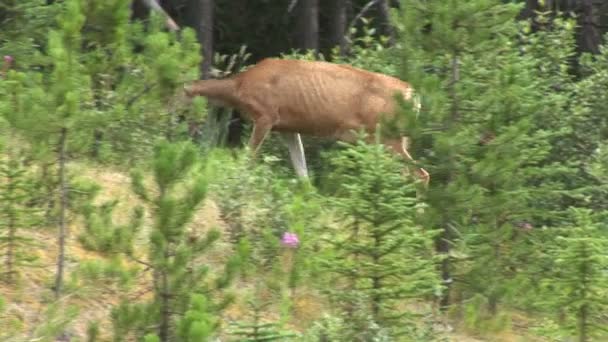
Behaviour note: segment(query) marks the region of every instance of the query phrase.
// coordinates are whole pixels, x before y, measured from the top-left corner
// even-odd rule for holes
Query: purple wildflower
[[[12,63],[14,59],[13,57],[9,55],[5,55],[4,58],[4,62],[8,63]]]
[[[297,248],[299,245],[299,239],[296,233],[285,232],[282,237],[281,242],[283,245],[289,248]]]

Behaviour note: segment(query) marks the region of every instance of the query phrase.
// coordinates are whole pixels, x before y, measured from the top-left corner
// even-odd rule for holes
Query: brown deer
[[[352,143],[357,137],[356,131],[363,130],[367,132],[371,141],[383,114],[388,118],[393,117],[397,106],[394,96],[401,94],[405,100],[412,100],[413,90],[410,85],[396,78],[344,65],[315,61],[265,59],[254,66],[227,79],[205,80],[196,81],[184,88],[187,97],[204,96],[213,104],[238,109],[253,121],[254,127],[249,143],[254,156],[270,130],[280,132],[288,145],[291,159],[297,174],[306,178],[307,171],[300,133],[321,137],[328,137]],[[384,139],[382,143],[409,161],[414,161],[407,150],[408,140],[405,136],[400,138]],[[426,185],[429,180],[429,174],[420,167],[416,172]]]

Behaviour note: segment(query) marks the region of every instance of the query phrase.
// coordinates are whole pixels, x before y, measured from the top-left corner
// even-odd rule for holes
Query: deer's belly
[[[309,122],[300,122],[296,123],[292,122],[279,121],[273,128],[274,131],[282,132],[297,133],[320,137],[331,137],[339,139],[344,136],[350,134],[354,131],[364,130],[370,132],[374,129],[370,130],[365,123],[354,120],[346,121],[342,120],[342,121]]]

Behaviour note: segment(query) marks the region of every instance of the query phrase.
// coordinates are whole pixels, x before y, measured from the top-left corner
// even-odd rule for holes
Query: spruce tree
[[[65,10],[57,17],[58,29],[49,31],[48,55],[52,63],[52,71],[47,80],[36,74],[31,75],[33,79],[27,80],[28,86],[18,84],[10,90],[16,109],[9,118],[15,127],[30,137],[37,147],[46,150],[45,146],[55,146],[54,152],[57,162],[59,211],[57,239],[58,243],[57,268],[54,287],[56,298],[62,294],[65,270],[66,240],[68,232],[68,199],[69,183],[67,167],[68,157],[67,151],[69,134],[77,125],[86,110],[86,104],[90,98],[89,85],[90,80],[86,75],[80,60],[81,37],[80,32],[85,20],[81,12],[79,1],[68,1],[65,6]],[[13,81],[26,83],[25,76],[15,73],[10,77]]]
[[[0,111],[12,128],[29,143],[35,161],[40,162],[47,193],[42,196],[48,202],[47,209],[49,221],[58,224],[58,246],[57,269],[54,290],[57,297],[61,295],[64,277],[65,242],[68,234],[71,180],[68,158],[99,150],[109,144],[116,153],[127,153],[133,159],[145,157],[145,152],[151,150],[152,142],[164,133],[168,117],[175,119],[169,101],[178,85],[189,75],[196,78],[198,60],[195,37],[191,31],[185,31],[179,43],[175,37],[151,27],[148,38],[141,25],[128,23],[130,1],[118,0],[88,6],[88,1],[70,0],[56,5],[58,13],[55,25],[47,25],[48,42],[41,68],[28,68],[30,60],[18,72],[11,69],[0,87],[1,94]],[[115,131],[121,135],[104,138],[102,127],[125,129]],[[89,29],[94,23],[109,28],[101,32]],[[143,41],[144,50],[139,56],[133,55],[134,50],[141,47]]]
[[[585,77],[576,83],[572,100],[574,102],[571,120],[574,129],[569,132],[568,140],[573,162],[579,171],[573,191],[568,192],[577,200],[577,206],[590,208],[596,210],[604,210],[608,205],[606,193],[608,185],[606,178],[608,174],[607,170],[608,112],[606,93],[603,91],[608,84],[608,72],[606,68],[608,61],[608,46],[604,45],[600,47],[600,54],[595,56],[585,55],[581,58],[581,64]]]
[[[9,282],[15,281],[15,276],[19,273],[18,269],[22,266],[31,265],[36,258],[26,250],[37,245],[32,238],[22,234],[22,229],[35,226],[41,224],[40,209],[28,205],[33,197],[33,179],[27,174],[27,170],[22,165],[21,158],[13,153],[8,153],[4,160],[0,160],[0,226],[4,232],[0,237],[0,246],[3,252],[4,260],[4,266],[2,274],[3,279]]]
[[[425,195],[429,207],[421,221],[424,225],[441,227],[442,233],[436,241],[436,250],[447,255],[441,267],[443,282],[452,289],[446,291],[441,303],[444,308],[453,303],[449,297],[456,289],[463,298],[481,296],[489,317],[495,317],[499,304],[514,298],[516,293],[523,290],[522,274],[528,274],[529,251],[532,247],[527,230],[554,221],[563,193],[558,190],[571,170],[555,163],[555,144],[570,127],[567,122],[555,118],[549,119],[549,115],[564,115],[568,102],[565,93],[571,82],[566,66],[572,50],[571,30],[566,21],[554,31],[531,32],[529,24],[515,22],[520,6],[493,0],[466,1],[404,1],[396,23],[403,38],[395,54],[404,57],[402,64],[402,77],[412,84],[422,98],[422,111],[416,115],[404,108],[405,127],[401,128],[412,136],[414,154],[431,175],[430,187]],[[564,47],[548,46],[549,36],[566,38]],[[541,51],[552,57],[550,62],[541,56]],[[557,84],[563,87],[564,92],[554,92]]]
[[[239,321],[231,324],[230,330],[228,331],[229,335],[237,337],[239,341],[248,342],[275,341],[288,341],[297,336],[297,335],[292,332],[282,329],[280,323],[274,322],[264,322],[262,316],[264,309],[271,303],[262,301],[256,298],[248,300],[248,306],[251,311],[252,317],[251,321]]]
[[[339,186],[336,195],[327,199],[328,207],[335,211],[336,221],[329,231],[328,239],[334,256],[323,262],[324,269],[331,273],[333,279],[332,284],[341,284],[328,289],[330,297],[341,309],[352,330],[346,335],[353,340],[368,340],[373,337],[361,332],[366,331],[373,335],[374,325],[393,338],[405,333],[407,328],[415,330],[411,316],[415,316],[401,307],[405,300],[414,300],[431,297],[441,289],[436,271],[436,260],[432,250],[432,239],[436,232],[424,229],[414,223],[416,212],[415,186],[412,180],[403,176],[403,165],[379,144],[370,145],[360,142],[337,155],[333,160],[335,170],[332,174],[332,180]]]
[[[608,333],[605,328],[603,313],[608,309],[608,292],[605,285],[608,281],[606,270],[608,266],[608,258],[605,253],[608,246],[608,238],[603,230],[605,226],[589,209],[571,208],[572,225],[560,229],[559,234],[554,244],[548,248],[546,257],[554,260],[554,268],[550,275],[543,283],[547,292],[544,301],[553,310],[562,314],[562,319],[558,319],[561,332],[566,336],[574,334],[580,342],[604,340],[608,337]]]
[[[56,17],[62,8],[61,2],[51,2],[44,0],[6,0],[2,2],[2,11],[0,14],[0,26],[3,34],[0,38],[0,56],[8,55],[13,57],[16,65],[20,68],[27,68],[31,66],[46,66],[47,62],[47,57],[42,53],[48,42],[48,35],[49,27],[53,27],[56,21]]]
[[[467,314],[466,321],[470,328],[487,331],[503,329],[508,326],[509,318],[499,313],[499,304],[524,303],[520,299],[525,288],[522,274],[529,275],[529,250],[532,246],[530,239],[531,230],[539,226],[545,214],[538,203],[547,201],[547,194],[556,188],[551,182],[535,187],[547,175],[547,165],[550,161],[552,134],[537,125],[536,117],[545,109],[539,104],[546,81],[533,73],[540,63],[534,56],[522,55],[518,46],[508,43],[515,38],[519,26],[513,21],[505,25],[507,29],[487,43],[490,47],[481,56],[464,56],[462,60],[462,88],[464,93],[475,94],[465,97],[469,122],[463,128],[476,132],[479,140],[470,147],[465,164],[468,169],[465,178],[469,188],[477,189],[478,193],[474,201],[467,202],[468,216],[463,223],[460,237],[455,239],[461,248],[460,252],[472,261],[463,260],[454,274],[454,279],[460,282],[459,289],[466,298],[478,296],[480,300],[473,300],[469,304],[484,303],[474,309],[474,315]]]
[[[441,227],[442,233],[436,240],[437,251],[445,255],[441,268],[442,278],[448,289],[441,301],[442,308],[449,305],[450,288],[454,281],[452,259],[448,257],[460,230],[467,226],[470,216],[470,207],[480,202],[482,190],[479,186],[474,186],[469,176],[473,156],[484,133],[472,123],[491,119],[490,115],[471,111],[469,103],[472,95],[463,83],[468,76],[467,64],[482,58],[484,52],[496,49],[489,39],[499,36],[509,29],[508,24],[514,18],[518,8],[512,5],[506,5],[494,0],[475,0],[464,3],[455,1],[404,1],[396,24],[402,36],[401,54],[405,59],[402,64],[402,77],[413,85],[414,89],[422,96],[423,108],[419,115],[406,115],[407,133],[413,137],[413,152],[431,175],[431,184],[425,196],[430,208],[426,210],[425,225]]]
[[[209,307],[209,302],[205,296],[201,294],[193,294],[190,299],[189,307],[184,316],[179,322],[177,329],[180,342],[181,341],[190,341],[192,342],[209,340],[214,334],[218,324],[217,317],[213,315],[213,309]]]

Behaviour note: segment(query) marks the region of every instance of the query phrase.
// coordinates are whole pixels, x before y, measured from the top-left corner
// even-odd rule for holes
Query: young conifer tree
[[[577,180],[578,185],[577,198],[580,202],[576,205],[596,210],[605,210],[608,206],[608,119],[608,96],[604,90],[608,85],[608,45],[602,45],[600,49],[600,54],[595,56],[585,55],[581,58],[581,64],[585,77],[576,83],[575,94],[572,99],[575,103],[571,120],[575,129],[571,130],[571,141],[576,142],[570,145],[574,151],[576,165],[578,170],[583,172]]]
[[[26,250],[35,246],[34,240],[21,233],[22,228],[30,228],[41,223],[40,209],[28,206],[33,197],[34,183],[32,178],[27,175],[27,169],[23,167],[20,157],[9,152],[4,160],[0,160],[0,226],[3,232],[0,236],[0,245],[4,258],[2,278],[8,282],[13,282],[21,267],[29,265],[37,259]]]
[[[338,220],[329,232],[329,238],[334,257],[323,262],[325,268],[333,277],[332,283],[337,285],[328,290],[330,297],[338,306],[352,330],[346,333],[355,340],[368,340],[372,337],[362,331],[372,332],[375,326],[393,338],[405,333],[406,328],[411,328],[413,314],[402,308],[405,301],[431,297],[440,290],[439,279],[436,269],[436,259],[433,252],[432,243],[436,231],[426,230],[414,223],[416,212],[415,186],[412,180],[403,176],[403,164],[378,144],[370,145],[360,142],[337,155],[333,160],[332,180],[339,186],[336,195],[327,199],[329,207],[334,210]]]
[[[48,49],[52,67],[52,71],[47,79],[43,79],[40,74],[35,76],[34,87],[28,94],[14,94],[23,101],[38,102],[32,106],[39,106],[36,111],[27,113],[24,118],[17,118],[16,125],[22,127],[24,131],[42,135],[39,145],[47,142],[51,146],[55,146],[55,153],[57,164],[59,208],[58,221],[58,244],[57,267],[54,288],[56,298],[62,295],[64,283],[66,247],[66,241],[68,233],[68,202],[69,182],[67,166],[68,160],[68,139],[81,120],[86,117],[87,105],[91,98],[89,77],[87,77],[80,59],[81,53],[81,36],[80,31],[86,19],[82,14],[79,1],[73,0],[66,3],[65,10],[57,17],[58,29],[50,31]]]
[[[460,251],[470,259],[460,263],[454,273],[461,296],[466,298],[479,297],[469,303],[474,307],[467,308],[465,320],[471,329],[488,331],[508,328],[509,317],[499,312],[500,306],[524,302],[522,295],[530,284],[525,280],[533,263],[529,256],[532,246],[530,240],[534,227],[538,227],[544,214],[537,204],[546,200],[554,183],[549,182],[540,186],[536,186],[550,171],[546,169],[550,159],[552,134],[538,125],[537,118],[543,114],[544,109],[541,105],[547,80],[536,75],[535,71],[541,62],[533,55],[521,54],[520,47],[513,43],[523,24],[517,24],[513,17],[491,40],[480,46],[487,46],[479,54],[463,56],[461,66],[463,101],[467,109],[465,116],[469,122],[461,128],[475,132],[480,139],[469,147],[464,163],[468,168],[464,177],[467,181],[468,187],[477,189],[476,201],[471,201],[466,205],[470,215],[464,223],[459,242]]]
[[[282,328],[279,322],[265,321],[262,316],[266,307],[271,304],[268,302],[263,302],[256,298],[248,300],[248,306],[251,311],[252,316],[249,321],[240,321],[232,323],[229,331],[228,332],[231,336],[235,336],[240,341],[260,342],[263,341],[289,341],[297,335]]]
[[[48,33],[48,42],[41,68],[28,69],[29,61],[18,71],[10,70],[3,83],[0,110],[13,129],[30,144],[35,161],[41,161],[44,178],[54,180],[47,187],[49,221],[58,224],[58,247],[57,268],[54,290],[57,297],[61,295],[64,277],[65,242],[69,231],[70,183],[69,158],[97,148],[92,146],[106,140],[99,136],[100,128],[121,127],[125,130],[115,130],[122,135],[109,137],[111,147],[115,152],[128,154],[130,159],[146,157],[144,152],[151,150],[152,141],[165,131],[167,117],[176,117],[168,112],[167,103],[186,76],[196,74],[198,60],[195,37],[191,31],[185,31],[182,37],[183,43],[151,26],[150,37],[145,37],[141,25],[128,23],[130,1],[116,0],[91,4],[82,0],[68,0],[59,4],[56,23]],[[95,22],[104,27],[103,33],[87,28]],[[143,53],[135,57],[134,49],[143,45]]]
[[[57,14],[61,11],[62,4],[58,2],[51,3],[47,1],[35,0],[22,0],[20,1],[12,0],[10,1],[3,1],[0,16],[0,26],[2,26],[2,35],[0,38],[0,56],[8,55],[13,57],[16,65],[20,68],[25,68],[34,65],[38,65],[46,64],[46,56],[41,53],[48,42],[48,35],[49,27],[54,26]]]
[[[515,22],[520,6],[495,0],[463,1],[404,1],[396,23],[402,36],[403,78],[412,84],[422,97],[423,109],[417,116],[407,115],[405,130],[413,137],[413,152],[431,174],[431,184],[425,196],[429,206],[423,219],[426,225],[442,227],[442,233],[436,241],[437,250],[451,256],[444,259],[441,269],[445,286],[456,284],[464,297],[481,295],[490,313],[496,313],[498,304],[519,291],[517,277],[527,263],[523,262],[529,246],[523,227],[531,227],[547,218],[543,209],[556,204],[555,191],[559,184],[554,175],[568,171],[552,165],[552,144],[568,125],[563,121],[551,121],[554,129],[545,128],[548,113],[565,109],[566,101],[551,90],[559,78],[567,87],[570,77],[563,71],[573,45],[568,39],[562,51],[549,51],[555,64],[540,58],[541,39],[531,34],[527,26]],[[444,308],[453,303],[448,296],[454,291],[446,291],[441,303]],[[549,36],[570,37],[571,31],[564,30]],[[549,77],[546,73],[548,66],[559,69]],[[461,250],[449,253],[454,247]]]
[[[608,275],[605,271],[608,267],[608,257],[606,253],[608,246],[608,238],[603,230],[604,224],[589,209],[571,208],[570,212],[573,219],[572,225],[561,230],[556,242],[548,250],[547,256],[555,262],[555,267],[550,275],[543,283],[547,293],[544,299],[544,303],[563,316],[558,318],[560,331],[564,337],[574,334],[580,342],[603,340],[608,338],[603,315],[608,308],[608,292],[605,285],[608,281]]]
[[[229,284],[239,267],[240,257],[236,256],[228,260],[223,272],[219,272],[213,277],[209,275],[209,267],[200,259],[214,244],[221,235],[217,230],[211,230],[205,233],[198,231],[191,226],[193,215],[200,206],[207,193],[207,182],[203,165],[199,162],[197,148],[190,143],[176,143],[160,142],[155,149],[151,172],[154,176],[154,186],[147,186],[144,182],[143,173],[133,172],[133,188],[136,194],[149,206],[153,220],[150,233],[148,256],[145,261],[140,260],[152,273],[151,289],[154,294],[153,301],[143,304],[125,302],[114,311],[115,335],[126,339],[125,333],[132,332],[141,339],[144,335],[155,336],[162,342],[173,341],[180,337],[187,341],[195,341],[197,336],[211,336],[217,328],[217,321],[208,315],[220,312],[233,298],[221,291]]]
[[[396,23],[402,38],[400,54],[406,58],[402,63],[402,77],[413,85],[422,97],[423,108],[419,116],[407,115],[406,128],[413,141],[413,153],[431,174],[431,184],[425,196],[429,206],[424,219],[426,226],[440,227],[442,232],[436,241],[437,251],[445,255],[441,268],[442,278],[447,289],[440,303],[445,308],[451,303],[449,289],[454,281],[452,259],[448,257],[459,231],[469,224],[471,208],[481,202],[482,189],[470,179],[469,172],[483,131],[471,123],[488,120],[489,115],[471,111],[469,102],[474,93],[468,92],[464,83],[469,76],[468,63],[480,58],[488,50],[496,49],[490,39],[508,29],[508,24],[516,15],[518,7],[495,0],[477,0],[464,2],[452,1],[404,1]]]

